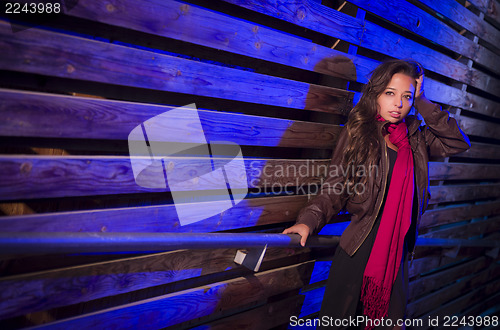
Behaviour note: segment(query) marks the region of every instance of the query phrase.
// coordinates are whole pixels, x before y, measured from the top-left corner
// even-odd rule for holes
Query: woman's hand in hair
[[[424,74],[421,74],[416,80],[417,86],[416,84],[415,91],[415,99],[419,99],[421,97],[425,97],[424,94]]]
[[[310,229],[307,225],[303,224],[295,224],[295,225],[286,229],[281,233],[284,234],[299,234],[301,237],[300,245],[305,246],[308,237],[310,233]]]

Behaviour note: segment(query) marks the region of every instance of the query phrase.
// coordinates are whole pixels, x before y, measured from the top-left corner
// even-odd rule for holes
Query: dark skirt
[[[352,319],[359,315],[363,315],[363,307],[360,298],[364,270],[369,258],[372,247],[373,246],[380,221],[380,216],[376,221],[369,235],[360,247],[352,257],[347,254],[342,248],[338,247],[334,256],[328,279],[320,313],[320,320],[325,316],[333,320]],[[391,318],[395,326],[397,319],[404,319],[405,317],[408,293],[408,264],[406,244],[403,253],[403,260],[392,289],[387,319]],[[356,329],[365,327],[348,327],[321,327],[317,328],[342,329]]]

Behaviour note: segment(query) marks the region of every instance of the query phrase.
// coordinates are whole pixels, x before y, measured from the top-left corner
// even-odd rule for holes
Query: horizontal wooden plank
[[[500,125],[496,123],[483,120],[476,119],[474,118],[460,117],[458,121],[461,129],[468,135],[478,136],[483,137],[495,139],[500,139]]]
[[[456,1],[454,0],[443,0],[439,1],[425,0],[419,0],[419,2],[423,4],[471,32],[480,38],[496,46],[500,45],[500,34],[498,30],[490,24],[477,16]]]
[[[470,201],[489,198],[496,198],[500,197],[500,184],[484,184],[476,185],[470,184],[472,185],[452,185],[430,186],[431,199],[429,200],[429,204],[449,202]]]
[[[31,232],[35,231],[42,232],[210,232],[265,225],[294,221],[300,209],[304,206],[308,199],[307,194],[297,196],[285,196],[245,199],[233,207],[224,212],[195,223],[180,226],[174,205],[161,205],[138,207],[65,212],[39,214],[5,217],[0,217],[1,232]],[[208,213],[212,209],[216,210],[217,202],[207,202],[203,203],[192,203],[193,207],[201,208]]]
[[[467,164],[463,163],[451,163],[429,162],[429,174],[430,180],[450,180],[495,179],[500,178],[500,165]]]
[[[496,249],[492,250],[491,248],[479,247],[427,247],[417,246],[415,250],[415,258],[411,264],[409,271],[410,278],[425,276],[430,272],[434,272],[439,269],[441,270],[473,258],[474,259],[481,255],[490,256]],[[496,240],[499,237],[490,237],[490,235],[484,239]],[[498,256],[492,256],[493,260],[498,259]]]
[[[499,5],[497,0],[469,0],[467,1],[471,3],[483,13],[495,21],[499,24],[500,24],[500,5]]]
[[[0,189],[0,195],[3,200],[114,194],[168,191],[169,188],[145,188],[138,185],[135,181],[129,157],[119,156],[65,156],[61,157],[41,156],[0,156],[0,164],[4,170],[0,175],[2,182]],[[326,174],[329,160],[293,160],[263,159],[244,159],[248,186],[264,189],[271,189],[275,192],[283,192],[285,188],[294,186],[301,187],[308,193],[317,193],[313,190],[309,191],[305,185],[310,184],[321,183]],[[499,178],[499,165],[492,165],[430,162],[430,180],[486,179],[492,179]],[[180,185],[176,186],[176,191],[212,189],[221,185],[212,181],[217,177],[209,174],[201,180],[189,180]],[[168,162],[180,166],[177,173],[183,173],[182,167],[190,171],[196,168],[203,159],[181,158],[177,159],[169,158]],[[239,168],[227,164],[228,175],[235,174],[237,179],[241,176]],[[244,180],[238,179],[240,185],[245,186]],[[197,176],[191,172],[188,172],[189,178]]]
[[[291,315],[298,315],[303,304],[305,296],[299,295],[293,297],[275,302],[270,302],[263,306],[256,308],[212,322],[191,329],[196,330],[203,330],[208,329],[212,330],[239,329],[252,329],[257,330],[274,328],[285,324],[289,324]]]
[[[170,191],[169,187],[163,188],[147,188],[139,186],[135,181],[129,157],[119,156],[66,156],[62,157],[40,156],[0,156],[0,165],[4,170],[0,175],[0,199],[6,200],[57,197],[116,194]],[[250,188],[273,189],[275,193],[284,192],[285,188],[296,186],[304,188],[305,185],[321,183],[327,171],[329,160],[289,160],[267,159],[243,159],[246,172],[246,182],[240,167],[229,162],[224,166],[228,178],[233,178],[236,188],[244,188],[245,184]],[[178,166],[174,179],[177,184],[175,191],[211,190],[221,186],[216,172],[207,173],[205,158],[168,158],[169,169]],[[199,197],[201,202],[209,197],[216,199],[218,193],[215,191]],[[147,158],[134,158],[134,161],[143,161],[148,164]],[[226,162],[226,160],[213,157],[212,160]],[[194,178],[202,174],[204,178],[198,179]],[[156,178],[155,173],[153,170],[152,178]],[[197,167],[202,173],[196,173]]]
[[[118,10],[109,10],[105,3],[89,1],[81,1],[70,11],[68,15],[156,35],[184,41],[213,48],[298,68],[322,73],[350,80],[366,82],[369,74],[377,64],[375,60],[353,56],[330,48],[315,44],[301,38],[264,26],[178,1],[164,1],[158,0],[148,1],[147,6],[141,0],[121,0]],[[157,14],[152,17],[151,12]]]
[[[255,274],[247,277],[243,277],[161,296],[125,305],[46,324],[40,327],[54,329],[83,328],[109,328],[132,329],[136,328],[143,324],[156,328],[171,326],[192,320],[200,321],[200,318],[206,317],[213,313],[215,309],[220,312],[233,310],[265,301],[270,297],[292,290],[297,289],[307,283],[312,269],[312,262],[306,262],[298,265],[290,266]]]
[[[424,257],[416,259],[414,259],[409,268],[409,276],[410,278],[418,276],[420,274],[425,272],[436,268],[439,267],[440,261],[440,257],[432,256],[427,256],[429,257]],[[418,247],[416,247],[416,252],[418,249]]]
[[[120,2],[120,10],[110,11],[102,2],[80,2],[68,14],[72,16],[94,20],[160,36],[186,41],[192,43],[277,63],[359,82],[366,83],[370,73],[379,63],[368,58],[343,53],[264,26],[232,17],[202,8],[175,1],[160,1],[148,2],[148,7],[143,4],[137,5],[137,0],[129,0]],[[465,92],[431,79],[426,79],[427,96],[434,101],[466,108],[472,110],[488,112],[487,100],[479,100],[475,102],[467,102]],[[152,11],[163,13],[156,16],[162,18],[157,21],[148,13]],[[193,28],[192,21],[196,21],[196,29]],[[180,35],[177,31],[184,31]],[[490,106],[490,110],[497,107]]]
[[[492,316],[498,313],[498,306],[500,306],[500,292],[498,292],[486,297],[482,300],[462,311],[459,317],[464,316],[476,316],[481,315],[483,316],[488,315]],[[493,306],[497,307],[495,312],[495,309],[491,307]],[[485,313],[486,310],[490,313]],[[491,322],[491,317],[490,320]]]
[[[495,72],[499,73],[498,69],[494,68],[499,56],[486,48],[461,35],[452,28],[416,6],[404,0],[378,1],[348,0],[352,3],[367,11],[383,18],[401,27],[419,35],[431,41],[482,64],[487,67],[491,67]],[[457,2],[456,6],[461,6]],[[494,34],[498,37],[498,32]]]
[[[489,280],[500,275],[500,266],[495,265],[484,270],[477,274],[470,275],[460,281],[455,282],[455,283],[416,300],[408,304],[408,313],[410,317],[416,317],[429,312],[452,300],[453,299],[465,295],[471,291],[471,288],[475,288],[480,286],[489,282]]]
[[[197,7],[175,2],[168,2],[148,3],[153,9],[143,6],[134,6],[136,0],[121,1],[121,10],[109,12],[101,2],[81,2],[69,12],[70,15],[86,18],[162,36],[179,39],[197,44],[287,65],[307,70],[318,72],[364,83],[368,80],[369,74],[376,66],[377,62],[364,57],[353,56],[322,46],[312,44],[308,41],[263,26],[233,18]],[[473,102],[467,101],[463,91],[430,79],[426,79],[427,96],[434,101],[479,111],[487,111],[489,100],[477,100]],[[151,10],[165,13],[157,24],[153,22],[149,14]],[[249,45],[253,44],[257,39],[260,45],[258,49]],[[197,22],[198,29],[192,29],[192,20]],[[169,24],[165,26],[165,19],[169,19]],[[162,28],[154,28],[161,23]],[[184,31],[181,35],[177,31]],[[491,105],[489,109],[496,109]],[[222,35],[226,38],[217,38]]]
[[[0,278],[0,319],[9,318],[15,316],[84,302],[115,295],[128,293],[146,288],[170,284],[183,281],[177,288],[187,287],[207,282],[202,276],[218,274],[220,279],[225,271],[227,277],[236,277],[251,273],[247,269],[234,263],[235,249],[212,249],[210,250],[187,250],[153,254],[137,257],[117,260],[31,273]],[[282,266],[287,263],[306,261],[309,252],[305,249],[292,249],[288,250],[275,248],[267,249],[260,271],[265,271]]]
[[[500,214],[500,202],[488,202],[475,205],[456,206],[439,208],[427,211],[422,217],[420,224],[420,232],[422,233],[427,232],[430,227],[452,223],[484,216],[490,216]]]
[[[425,47],[415,42],[367,21],[355,18],[322,5],[310,0],[282,2],[265,0],[252,1],[244,0],[223,0],[230,3],[301,26],[311,30],[344,40],[351,43],[397,58],[412,58],[421,63],[425,68],[481,89],[488,90],[496,96],[498,89],[497,79],[493,79],[489,76],[456,61],[451,60],[448,56]],[[380,38],[383,34],[384,38]]]
[[[464,93],[462,100],[465,106],[458,106],[465,109],[479,113],[497,118],[500,118],[500,104],[491,100],[469,93]]]
[[[66,138],[127,140],[130,132],[144,122],[175,108],[176,107],[149,104],[117,101],[0,89],[0,115],[5,119],[0,122],[0,130],[3,136],[43,137]],[[197,118],[190,116],[171,115],[157,123],[166,131],[173,132],[183,128],[182,134],[167,134],[171,142],[207,141],[228,141],[241,145],[320,148],[332,148],[342,127],[340,126],[246,115],[198,109],[197,113],[204,132],[197,131]]]
[[[492,144],[481,143],[473,142],[471,144],[471,148],[464,152],[459,155],[459,157],[475,158],[490,159],[500,159],[500,146]]]
[[[435,230],[426,234],[421,235],[422,237],[443,238],[473,238],[478,237],[483,235],[485,236],[491,233],[500,231],[500,217],[497,216],[483,220],[474,221],[466,224],[449,228]]]
[[[181,93],[299,109],[313,108],[317,111],[336,112],[352,100],[353,93],[343,90],[300,82],[181,58],[151,51],[31,28],[19,33],[12,33],[8,23],[0,21],[0,47],[4,49],[0,69],[25,72],[71,79],[75,79]]]
[[[485,298],[493,295],[500,291],[500,280],[494,280],[489,283],[487,283],[478,287],[472,287],[473,289],[469,292],[433,310],[426,314],[418,316],[416,315],[411,317],[419,317],[423,319],[436,318],[436,317],[441,320],[440,324],[444,324],[445,317],[448,316],[449,317],[462,310],[474,304],[484,300]]]
[[[489,116],[500,118],[500,104],[496,102],[458,89],[428,78],[425,78],[425,84],[426,96],[432,101],[458,107]]]
[[[439,289],[468,275],[473,274],[484,269],[489,266],[491,262],[486,257],[482,256],[454,267],[448,268],[430,275],[422,277],[410,282],[409,289],[409,299],[414,300],[419,296],[423,295],[435,290]]]

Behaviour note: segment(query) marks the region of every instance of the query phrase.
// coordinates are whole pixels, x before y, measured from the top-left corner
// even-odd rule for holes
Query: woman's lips
[[[390,117],[396,118],[400,118],[401,114],[400,112],[390,112],[388,113],[392,116]]]

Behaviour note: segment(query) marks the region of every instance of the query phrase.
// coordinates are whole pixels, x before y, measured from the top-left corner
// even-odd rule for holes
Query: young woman
[[[392,319],[394,329],[398,319],[403,320],[406,312],[408,279],[408,251],[413,251],[420,219],[427,206],[430,195],[428,191],[428,160],[430,156],[445,157],[467,150],[470,146],[468,138],[459,128],[456,121],[438,105],[431,103],[424,95],[423,83],[424,77],[422,67],[414,61],[392,60],[380,64],[373,72],[371,78],[364,88],[362,97],[350,113],[345,128],[340,135],[330,164],[338,175],[328,177],[322,186],[321,192],[302,209],[295,225],[285,230],[285,234],[296,233],[301,236],[301,244],[304,245],[309,235],[320,230],[328,221],[343,208],[351,215],[351,222],[342,235],[334,257],[320,313],[320,321],[323,326],[342,323],[347,324],[347,320],[363,315],[371,319]],[[414,115],[408,116],[413,105],[425,120],[425,127]],[[356,324],[362,328],[371,324]]]

